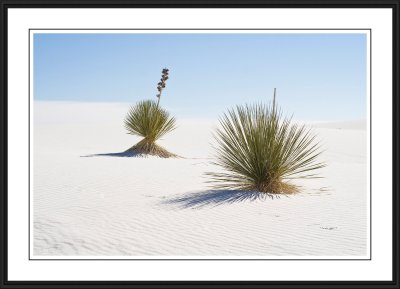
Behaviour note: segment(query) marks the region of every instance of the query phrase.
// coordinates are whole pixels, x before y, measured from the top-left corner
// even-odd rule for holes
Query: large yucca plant
[[[151,100],[141,101],[131,107],[124,121],[124,125],[128,132],[130,134],[143,137],[143,139],[132,147],[126,151],[126,153],[136,155],[154,155],[165,158],[177,156],[156,144],[157,140],[175,128],[175,118],[170,116],[166,110],[160,107],[159,103],[162,92],[165,87],[166,80],[168,79],[168,69],[164,68],[162,72],[162,76],[161,80],[158,84],[157,88],[159,92],[157,95],[158,101],[156,102]]]
[[[212,163],[223,171],[207,173],[215,187],[221,189],[234,189],[256,191],[275,194],[282,193],[292,193],[298,191],[298,187],[287,181],[293,178],[305,178],[316,177],[315,170],[322,168],[326,164],[316,161],[321,153],[320,149],[315,137],[310,130],[303,125],[293,124],[290,118],[284,118],[275,101],[275,91],[273,102],[270,106],[260,104],[239,106],[230,110],[220,118],[221,128],[217,129],[215,135],[216,160]]]

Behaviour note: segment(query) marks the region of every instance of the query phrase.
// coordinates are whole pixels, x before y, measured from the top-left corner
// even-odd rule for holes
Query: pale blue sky
[[[162,68],[166,67],[170,69],[170,77],[160,103],[178,117],[217,117],[233,105],[271,100],[275,86],[277,90],[277,100],[287,114],[294,114],[295,119],[308,120],[349,120],[366,118],[366,34],[270,34],[266,33],[258,34],[237,33],[233,34],[176,34],[172,33],[152,34],[55,34],[35,33],[34,38],[34,72],[33,76],[34,92],[34,100],[97,102],[125,102],[134,103],[139,100],[148,99],[155,99],[157,83],[161,75]]]

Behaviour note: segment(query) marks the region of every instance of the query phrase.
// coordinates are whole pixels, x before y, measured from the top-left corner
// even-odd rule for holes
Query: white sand
[[[106,156],[81,157],[93,154],[121,152],[136,143],[139,138],[126,134],[122,124],[127,108],[126,104],[103,104],[34,102],[34,191],[32,195],[33,205],[33,257],[60,256],[76,257],[93,256],[131,256],[135,258],[148,255],[167,257],[186,256],[211,257],[224,256],[228,257],[243,256],[265,257],[284,256],[303,256],[307,258],[318,256],[346,257],[367,255],[367,161],[366,152],[367,134],[363,123],[315,124],[315,130],[327,151],[322,155],[328,166],[321,171],[322,179],[300,180],[295,183],[303,186],[303,192],[293,196],[271,199],[253,195],[215,191],[210,191],[203,173],[214,169],[209,163],[212,151],[210,147],[212,128],[216,126],[216,121],[178,119],[178,128],[158,143],[170,151],[187,159],[133,158]]]

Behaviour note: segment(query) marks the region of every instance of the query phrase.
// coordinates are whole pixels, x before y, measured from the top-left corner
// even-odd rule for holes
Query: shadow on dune
[[[253,201],[260,200],[273,199],[280,196],[274,196],[270,194],[249,191],[235,190],[207,190],[209,191],[204,191],[192,193],[188,193],[181,196],[162,201],[163,205],[175,205],[182,208],[199,208],[207,206],[216,206],[225,204],[229,204],[246,201]]]
[[[93,154],[81,156],[82,157],[97,157],[101,156],[114,157],[145,157],[146,155],[141,153],[137,153],[128,151],[124,151],[124,152],[111,153],[107,153]]]

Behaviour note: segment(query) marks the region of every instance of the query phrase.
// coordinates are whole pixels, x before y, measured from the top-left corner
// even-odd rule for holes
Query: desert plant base
[[[163,158],[171,158],[171,157],[175,158],[180,157],[177,155],[169,152],[165,149],[158,145],[153,141],[150,141],[145,138],[124,152],[127,154],[138,155],[144,155],[142,156],[148,155],[157,156]]]
[[[281,180],[277,181],[269,182],[264,182],[256,184],[252,184],[246,181],[233,183],[234,182],[228,183],[224,183],[222,179],[219,179],[216,183],[215,180],[209,181],[209,183],[212,183],[212,188],[218,190],[234,190],[232,191],[238,190],[242,191],[264,193],[270,195],[288,195],[302,192],[301,191],[301,186],[290,184]],[[209,173],[205,175],[211,175],[214,173]]]
[[[262,183],[252,187],[249,187],[248,190],[255,191],[272,194],[293,194],[299,192],[299,187],[291,184],[289,184],[279,180],[280,181],[275,181],[268,183]]]

